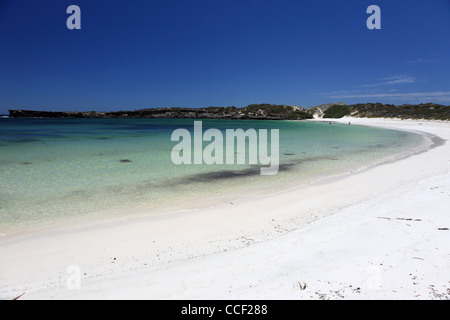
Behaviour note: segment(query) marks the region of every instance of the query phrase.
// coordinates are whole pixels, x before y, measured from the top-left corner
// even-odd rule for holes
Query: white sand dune
[[[10,238],[0,238],[0,298],[11,299],[23,294],[20,299],[446,299],[450,297],[450,143],[444,143],[424,152],[339,178],[275,194],[249,198],[195,211],[144,217],[89,226],[77,226]],[[450,140],[450,122],[346,118],[338,121],[426,132]],[[79,269],[81,278],[78,289],[75,275]]]

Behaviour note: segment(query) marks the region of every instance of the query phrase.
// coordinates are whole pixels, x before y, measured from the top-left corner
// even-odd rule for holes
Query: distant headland
[[[97,111],[80,112],[56,111],[14,110],[9,110],[9,116],[13,118],[164,118],[207,119],[238,119],[261,120],[301,120],[317,118],[340,118],[345,116],[375,118],[423,119],[434,120],[450,120],[450,106],[429,103],[416,105],[403,104],[398,106],[389,104],[369,103],[348,105],[342,102],[337,103],[323,104],[315,107],[305,108],[299,106],[266,104],[252,104],[242,108],[233,107],[179,108],[155,108],[124,111],[101,112]]]

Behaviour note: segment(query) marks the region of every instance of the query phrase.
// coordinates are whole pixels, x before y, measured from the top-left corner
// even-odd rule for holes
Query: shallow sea
[[[136,209],[143,208],[146,214],[156,214],[173,210],[192,209],[252,194],[267,193],[306,184],[317,179],[358,170],[413,151],[426,146],[427,140],[420,134],[364,126],[292,121],[210,120],[202,120],[203,131],[214,127],[224,133],[226,129],[256,129],[279,130],[279,173],[271,176],[260,175],[260,165],[249,164],[248,157],[245,164],[190,164],[175,165],[171,159],[171,153],[178,142],[170,141],[173,131],[180,128],[193,132],[194,119],[0,119],[0,234],[7,234],[21,230],[34,230],[54,224],[96,219],[125,217]],[[203,142],[204,149],[210,142]]]

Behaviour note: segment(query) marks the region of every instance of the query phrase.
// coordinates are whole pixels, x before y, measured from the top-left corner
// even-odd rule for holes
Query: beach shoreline
[[[443,143],[423,152],[383,164],[333,180],[263,196],[256,196],[197,210],[123,220],[88,227],[56,230],[0,240],[0,299],[12,299],[24,293],[21,299],[293,299],[393,298],[397,299],[450,298],[449,235],[450,219],[445,210],[450,203],[449,168],[449,144]],[[424,132],[446,140],[450,139],[450,123],[442,121],[343,118],[319,120]],[[69,266],[77,266],[81,272],[80,288],[68,288]]]

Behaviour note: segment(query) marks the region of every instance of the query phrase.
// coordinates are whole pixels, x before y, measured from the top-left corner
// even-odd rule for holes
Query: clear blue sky
[[[159,107],[245,106],[251,103],[270,103],[300,105],[306,107],[329,102],[379,102],[396,104],[430,102],[450,104],[450,0],[406,1],[357,0],[301,1],[269,0],[135,0],[131,1],[75,0],[42,0],[38,1],[0,0],[0,114],[11,108],[46,110],[116,110]],[[81,8],[81,30],[67,30],[67,7],[73,3]],[[381,30],[368,30],[366,8],[373,3],[381,8]]]

